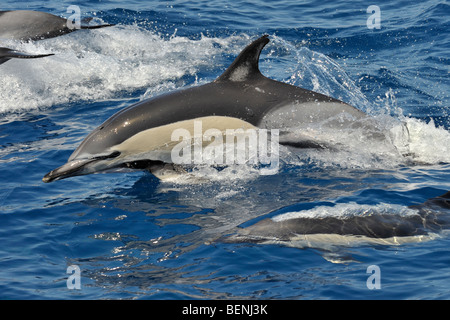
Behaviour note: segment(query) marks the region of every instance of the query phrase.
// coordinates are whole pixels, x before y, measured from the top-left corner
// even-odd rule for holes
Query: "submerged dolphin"
[[[390,212],[390,207],[383,209],[376,206],[368,209],[367,206],[354,204],[353,214],[346,216],[339,216],[324,214],[333,210],[333,207],[323,207],[319,216],[311,216],[306,212],[299,212],[282,214],[261,220],[245,228],[240,228],[235,233],[220,240],[230,243],[248,242],[255,243],[280,243],[293,244],[298,243],[308,245],[322,243],[329,243],[349,245],[354,242],[373,242],[379,244],[398,244],[404,242],[415,241],[430,238],[444,230],[450,229],[450,191],[445,194],[428,200],[422,204],[408,207],[401,207],[400,212]],[[350,205],[343,203],[344,207]]]
[[[17,10],[13,11],[0,11],[0,38],[26,41],[31,40],[40,40],[55,37],[75,31],[78,28],[69,28],[67,25],[67,19],[44,12],[25,10]],[[109,23],[105,25],[92,26],[86,25],[81,25],[80,29],[93,29],[111,26]]]
[[[171,161],[162,155],[172,146],[171,133],[178,128],[186,128],[191,130],[196,120],[202,120],[203,129],[214,128],[220,130],[242,128],[254,128],[279,129],[280,122],[276,120],[282,118],[282,126],[292,124],[296,126],[338,118],[361,119],[366,117],[365,113],[339,100],[298,87],[270,79],[262,75],[259,69],[259,58],[262,50],[269,40],[267,34],[247,46],[221,76],[211,83],[177,91],[148,99],[130,106],[118,112],[89,134],[69,158],[67,163],[44,176],[43,181],[48,182],[73,176],[116,170],[123,168],[140,169],[151,169],[156,165]],[[294,141],[296,146],[311,146],[311,142]],[[336,126],[343,125],[342,121],[337,121]]]
[[[25,59],[40,58],[50,56],[54,54],[32,54],[16,51],[8,48],[2,47],[0,47],[0,64],[2,64],[9,60],[13,58]]]

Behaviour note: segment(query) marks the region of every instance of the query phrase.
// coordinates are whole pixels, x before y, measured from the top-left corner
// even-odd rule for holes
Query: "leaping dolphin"
[[[3,47],[0,47],[0,64],[2,64],[9,60],[13,58],[25,59],[40,58],[50,56],[54,54],[32,54],[21,52],[11,49]]]
[[[78,28],[69,28],[67,25],[67,19],[48,13],[44,12],[25,10],[16,10],[12,11],[0,11],[0,38],[8,39],[12,39],[24,41],[33,40],[39,40],[56,37],[62,35],[75,31]],[[112,26],[111,24],[107,24],[95,26],[85,25],[81,24],[80,29],[94,29]]]
[[[269,41],[266,34],[253,42],[245,48],[223,74],[214,81],[204,85],[193,87],[154,97],[130,106],[116,113],[89,134],[69,158],[67,163],[45,175],[42,181],[49,182],[75,176],[127,168],[136,169],[149,169],[169,160],[161,157],[161,151],[171,147],[171,133],[178,128],[192,128],[194,121],[201,120],[204,130],[215,127],[219,130],[241,128],[255,128],[277,129],[279,122],[271,120],[282,117],[288,122],[293,122],[296,126],[338,118],[362,119],[366,117],[365,113],[341,101],[328,96],[267,78],[259,71],[259,59],[261,51]],[[303,141],[295,141],[296,146],[301,146]],[[310,141],[306,141],[304,146],[311,146]]]

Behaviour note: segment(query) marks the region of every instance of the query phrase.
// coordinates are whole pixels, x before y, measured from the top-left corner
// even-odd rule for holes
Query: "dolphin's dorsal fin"
[[[220,77],[216,79],[216,82],[228,81],[237,82],[245,81],[252,78],[257,77],[262,75],[259,69],[259,59],[261,51],[270,40],[268,39],[268,35],[265,35],[260,38],[256,40],[249,45],[245,48],[228,68]]]

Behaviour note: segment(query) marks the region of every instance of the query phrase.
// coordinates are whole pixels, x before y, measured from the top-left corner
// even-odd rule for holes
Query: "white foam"
[[[323,123],[315,123],[295,129],[290,133],[306,140],[318,141],[332,148],[328,150],[303,150],[298,154],[300,163],[318,162],[322,166],[338,166],[342,168],[357,168],[368,169],[391,168],[410,163],[431,164],[450,163],[450,132],[443,128],[437,127],[433,121],[427,123],[420,120],[404,116],[402,109],[398,107],[394,92],[390,89],[385,95],[385,99],[370,102],[347,74],[344,68],[338,64],[332,59],[321,53],[313,51],[305,47],[299,47],[281,38],[273,36],[273,41],[277,46],[279,50],[284,50],[289,64],[284,68],[277,68],[277,78],[286,78],[288,83],[315,91],[344,101],[357,108],[370,114],[373,118],[371,128],[367,126],[344,128],[340,130],[330,129]],[[277,64],[283,64],[281,59]]]
[[[361,110],[366,111],[371,108],[371,104],[345,71],[345,69],[332,59],[324,54],[311,50],[305,46],[298,47],[291,43],[277,36],[273,36],[273,42],[279,47],[287,51],[289,56],[288,65],[284,69],[276,68],[284,73],[277,77],[286,79],[289,84],[295,85],[339,99]]]
[[[376,215],[393,215],[402,217],[416,215],[418,214],[417,210],[411,209],[405,206],[382,203],[375,205],[365,205],[354,203],[339,203],[332,207],[328,206],[321,206],[308,210],[296,212],[290,212],[272,217],[273,221],[277,222],[300,218],[309,219],[332,217],[340,219],[345,219],[356,216],[361,217]]]
[[[400,120],[387,115],[373,116],[372,129],[364,126],[343,128],[339,129],[329,128],[321,123],[308,125],[302,128],[296,128],[291,131],[289,140],[295,140],[296,135],[301,140],[307,140],[316,141],[328,148],[321,150],[311,149],[297,150],[293,151],[297,157],[298,163],[314,162],[324,167],[338,167],[348,169],[389,169],[404,165],[417,164],[431,165],[445,163],[450,163],[450,132],[444,128],[436,126],[433,121],[427,123],[418,119],[404,117]]]
[[[255,167],[247,165],[231,165],[220,169],[205,165],[197,165],[184,174],[171,176],[170,179],[164,179],[163,182],[168,182],[180,185],[187,185],[219,182],[230,186],[243,181],[250,181],[256,179],[260,176],[260,171]]]
[[[409,134],[408,146],[414,160],[418,161],[425,164],[438,164],[442,162],[446,163],[450,163],[450,132],[442,127],[436,127],[432,120],[428,123],[412,118],[406,118],[406,124]]]
[[[220,63],[222,53],[236,49],[236,40],[240,37],[232,37],[224,39],[201,37],[198,41],[179,36],[166,39],[154,32],[132,25],[92,30],[82,30],[60,37],[34,42],[25,43],[9,40],[1,42],[4,46],[31,53],[54,53],[54,56],[39,59],[27,60],[12,59],[0,67],[0,112],[14,112],[28,110],[76,101],[94,101],[110,99],[119,96],[122,91],[132,92],[142,88],[153,88],[157,91],[172,89],[174,81],[186,75],[194,75],[202,68]]]

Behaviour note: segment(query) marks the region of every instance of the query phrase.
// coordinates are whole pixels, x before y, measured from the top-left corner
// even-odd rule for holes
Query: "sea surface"
[[[448,1],[272,1],[252,0],[212,1],[64,0],[38,1],[0,0],[0,10],[30,9],[70,17],[69,5],[78,5],[83,17],[95,17],[91,23],[110,23],[116,26],[94,30],[82,30],[48,40],[25,42],[1,39],[3,46],[34,53],[56,53],[45,59],[8,61],[0,66],[0,299],[450,299],[450,241],[445,224],[441,230],[406,239],[399,237],[385,243],[354,238],[335,242],[333,237],[316,241],[287,241],[279,239],[263,242],[246,241],[231,243],[222,239],[262,220],[288,214],[343,219],[349,216],[390,214],[404,220],[413,206],[450,191],[450,5]],[[231,166],[222,170],[200,166],[188,176],[164,183],[147,172],[117,173],[82,176],[44,184],[41,177],[64,163],[87,134],[116,112],[136,102],[178,89],[208,83],[218,77],[248,43],[267,33],[271,40],[261,55],[260,69],[265,76],[341,99],[372,116],[376,127],[386,133],[384,142],[370,140],[361,129],[349,128],[337,133],[316,126],[314,133],[335,146],[329,150],[300,150],[280,149],[280,167],[277,174],[263,175],[252,166]],[[366,12],[370,4],[379,7],[379,21],[371,18],[375,11]],[[447,218],[450,213],[443,208],[440,214]]]

